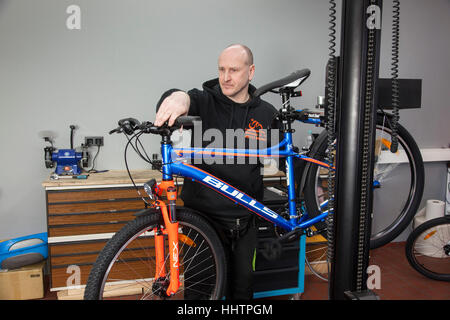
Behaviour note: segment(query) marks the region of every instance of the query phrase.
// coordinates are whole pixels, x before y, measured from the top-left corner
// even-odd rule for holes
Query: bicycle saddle
[[[256,97],[260,96],[266,93],[275,89],[282,88],[289,88],[293,90],[306,80],[310,74],[310,69],[303,69],[294,72],[289,75],[278,80],[274,81],[262,86],[255,91],[253,95]]]

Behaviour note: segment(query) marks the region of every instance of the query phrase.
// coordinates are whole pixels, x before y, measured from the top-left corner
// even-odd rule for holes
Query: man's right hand
[[[176,91],[169,96],[163,100],[157,113],[155,119],[154,126],[160,126],[164,124],[164,122],[168,121],[168,125],[172,126],[177,118],[188,114],[190,103],[190,99],[188,94],[182,91]]]

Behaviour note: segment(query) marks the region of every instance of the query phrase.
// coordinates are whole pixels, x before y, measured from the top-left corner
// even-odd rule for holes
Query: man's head
[[[239,44],[234,44],[224,49],[220,55],[218,60],[219,78],[219,83],[223,94],[232,100],[239,103],[243,103],[247,101],[249,97],[248,94],[248,86],[254,75],[255,67],[253,63],[253,56],[251,50],[246,46]]]

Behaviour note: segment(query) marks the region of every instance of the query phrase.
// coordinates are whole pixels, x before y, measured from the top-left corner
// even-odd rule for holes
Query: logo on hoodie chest
[[[266,130],[264,130],[262,125],[256,120],[252,118],[249,123],[247,128],[245,130],[245,138],[246,138],[254,140],[259,140],[266,141],[267,139],[267,134]]]

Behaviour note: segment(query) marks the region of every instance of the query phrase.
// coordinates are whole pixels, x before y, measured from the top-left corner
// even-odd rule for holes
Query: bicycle
[[[397,123],[398,150],[395,154],[390,152],[392,133],[391,115],[379,109],[377,113],[373,192],[372,231],[370,242],[371,249],[380,247],[390,242],[403,232],[410,223],[417,211],[421,201],[423,193],[425,177],[423,160],[419,149],[413,137],[403,126]],[[329,197],[321,186],[325,185],[328,174],[327,169],[317,164],[310,162],[307,166],[302,184],[307,211],[313,216],[318,214],[326,207],[324,201]],[[327,135],[325,130],[316,139],[308,153],[308,157],[325,162],[327,149]],[[394,207],[386,207],[389,200],[395,194]],[[315,121],[307,123],[318,123]]]
[[[310,154],[319,154],[322,144],[317,142],[308,154],[301,153],[293,144],[291,124],[296,120],[308,123],[320,124],[323,118],[304,110],[295,110],[290,105],[290,97],[299,95],[294,90],[310,76],[309,69],[303,69],[258,89],[255,95],[260,95],[276,89],[283,99],[283,106],[278,113],[279,120],[283,122],[283,139],[278,145],[263,149],[241,149],[173,148],[170,138],[172,132],[182,127],[192,126],[199,119],[195,117],[179,117],[174,126],[155,127],[151,122],[140,122],[131,118],[120,120],[119,127],[110,132],[126,133],[128,141],[125,151],[130,144],[144,160],[153,163],[144,151],[144,155],[139,149],[139,137],[143,134],[156,134],[161,136],[161,162],[162,182],[158,184],[154,179],[143,185],[150,200],[149,208],[137,213],[137,217],[112,237],[98,257],[89,276],[85,292],[85,299],[99,299],[113,294],[111,290],[129,288],[130,282],[137,283],[138,298],[177,299],[221,299],[225,288],[227,264],[220,239],[204,214],[190,209],[176,206],[176,189],[173,177],[178,176],[189,178],[200,183],[229,198],[264,219],[269,221],[279,228],[279,242],[294,240],[303,235],[311,237],[322,234],[324,230],[323,223],[328,215],[326,210],[327,200],[320,204],[320,210],[308,212],[299,201],[299,188],[295,186],[294,159],[307,161],[313,164],[306,172],[312,172],[317,165],[323,168],[333,168],[331,164],[309,157]],[[285,212],[275,212],[256,200],[225,182],[187,163],[181,161],[199,154],[218,154],[226,156],[265,157],[275,156],[286,158],[286,171],[288,200]],[[167,205],[162,199],[164,194],[167,198]],[[131,143],[135,139],[135,147]],[[133,271],[127,273],[127,268]]]
[[[390,152],[393,133],[392,115],[379,108],[377,112],[376,125],[374,174],[373,179],[373,197],[372,226],[370,242],[370,248],[374,249],[382,246],[392,241],[406,229],[414,217],[419,207],[423,193],[425,176],[423,160],[417,144],[411,134],[399,123],[395,124],[398,141],[398,150],[394,153]],[[306,210],[310,216],[317,216],[327,208],[328,202],[327,186],[328,168],[321,165],[322,162],[326,162],[328,149],[327,131],[323,130],[314,140],[300,166],[300,175],[296,171],[297,194],[298,198],[303,200]],[[318,264],[317,271],[306,256],[306,262],[312,273],[323,280],[327,280],[323,262],[326,258],[328,244],[324,233],[314,239],[310,252],[314,256]],[[324,111],[320,110],[313,110],[299,109],[303,114],[299,121],[321,127],[325,127]],[[393,207],[387,206],[387,199],[391,198],[394,192],[396,196]],[[321,221],[314,226],[321,230],[326,229],[326,221]],[[336,140],[333,146],[334,150],[336,146]],[[321,108],[327,107],[321,104]]]
[[[450,281],[450,216],[435,218],[425,222],[416,228],[408,237],[405,248],[406,256],[409,263],[416,271],[429,278],[441,281]]]

